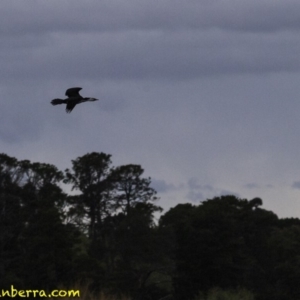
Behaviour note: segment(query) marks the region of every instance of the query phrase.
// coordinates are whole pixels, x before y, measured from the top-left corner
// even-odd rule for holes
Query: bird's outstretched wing
[[[77,87],[73,87],[75,88],[70,88],[67,90],[66,91],[65,95],[69,97],[73,97],[80,96],[79,91],[83,88]]]
[[[73,110],[76,105],[76,103],[72,102],[68,102],[66,106],[66,112],[69,113]]]

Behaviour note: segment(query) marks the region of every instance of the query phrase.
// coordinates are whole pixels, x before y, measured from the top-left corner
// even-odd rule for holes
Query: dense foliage
[[[0,288],[9,288],[11,284],[20,289],[53,289],[60,286],[71,287],[77,282],[88,285],[93,292],[104,292],[117,295],[127,295],[134,299],[156,300],[161,299],[210,299],[219,292],[219,299],[229,299],[242,292],[246,299],[271,300],[300,299],[300,219],[280,219],[272,212],[261,208],[263,200],[256,198],[251,200],[241,199],[234,196],[222,196],[204,201],[198,205],[179,204],[161,216],[158,224],[154,224],[154,213],[162,210],[156,203],[156,192],[150,185],[152,179],[143,177],[143,167],[134,164],[112,167],[111,155],[103,153],[89,153],[72,161],[72,168],[62,172],[53,165],[42,163],[33,163],[27,160],[20,161],[5,154],[0,154]],[[67,194],[62,188],[69,184],[76,193]]]

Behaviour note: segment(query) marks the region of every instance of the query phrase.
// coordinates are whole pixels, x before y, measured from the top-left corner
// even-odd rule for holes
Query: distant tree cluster
[[[143,177],[142,166],[131,164],[113,168],[110,154],[92,152],[72,160],[72,168],[63,172],[53,165],[44,163],[33,163],[27,160],[18,160],[5,154],[0,154],[0,288],[7,288],[11,285],[21,289],[54,289],[61,286],[70,287],[76,283],[88,284],[93,292],[103,291],[117,295],[127,295],[136,300],[176,299],[180,300],[207,299],[213,294],[234,295],[229,291],[239,290],[240,295],[254,295],[246,299],[271,300],[300,300],[300,219],[280,219],[272,212],[261,208],[262,201],[259,197],[251,200],[241,199],[234,196],[224,196],[204,201],[198,205],[179,204],[161,216],[158,225],[154,221],[154,213],[162,210],[156,204],[156,192],[150,185],[152,179]],[[67,194],[63,189],[64,184],[70,185],[76,194]]]

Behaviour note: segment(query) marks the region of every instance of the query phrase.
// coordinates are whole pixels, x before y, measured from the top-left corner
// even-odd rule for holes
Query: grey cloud
[[[204,193],[192,191],[189,191],[186,197],[189,200],[195,202],[202,201],[206,199],[203,194]]]
[[[201,187],[201,186],[198,182],[197,178],[193,177],[187,180],[189,181],[187,183],[189,188],[192,189],[200,189]]]
[[[164,180],[156,179],[152,178],[151,181],[151,187],[155,189],[158,193],[164,193],[175,190],[177,189],[175,185],[166,183],[166,181]]]
[[[187,184],[190,189],[199,189],[207,191],[212,191],[214,190],[212,186],[210,185],[202,185],[198,183],[198,179],[194,177],[190,178],[189,177]]]
[[[0,22],[1,34],[18,34],[33,30],[37,32],[45,31],[52,32],[60,32],[64,31],[75,32],[81,31],[134,30],[154,30],[158,29],[173,30],[219,28],[221,29],[258,32],[265,31],[272,31],[289,28],[294,29],[300,28],[299,14],[300,8],[299,2],[295,0],[277,1],[258,0],[248,1],[196,1],[192,0],[183,2],[178,0],[149,1],[145,0],[115,1],[78,1],[74,0],[66,1],[53,0],[49,2],[35,2],[35,10],[26,4],[15,5],[11,2],[7,1],[2,4],[2,16]],[[12,17],[15,22],[10,22]]]
[[[248,189],[254,189],[269,188],[273,188],[273,185],[269,184],[262,185],[255,183],[247,183],[249,184],[245,184],[244,187],[246,187]]]
[[[246,188],[251,189],[255,189],[260,187],[258,184],[254,183],[249,183],[245,185]]]
[[[63,34],[52,38],[52,42],[44,45],[44,41],[32,45],[32,50],[19,48],[12,44],[12,51],[6,51],[0,58],[1,68],[0,73],[2,80],[11,80],[24,77],[34,79],[45,77],[49,80],[67,78],[82,80],[87,79],[100,81],[106,79],[116,80],[141,79],[160,80],[164,78],[174,80],[185,80],[207,76],[246,73],[266,73],[284,71],[295,71],[300,70],[300,63],[298,59],[298,54],[300,50],[300,39],[297,33],[279,33],[271,36],[257,35],[246,36],[238,33],[234,34],[224,33],[217,30],[206,32],[199,31],[175,32],[166,35],[161,32],[130,31],[122,33],[118,32],[113,34],[79,34],[73,35]]]
[[[217,187],[214,187],[208,184],[204,184],[204,185],[200,184],[198,179],[195,177],[193,177],[189,179],[187,183],[187,187],[189,188],[188,195],[187,193],[186,198],[192,201],[200,201],[211,198],[226,195],[235,195],[235,196],[239,197],[239,194],[225,189],[221,189]]]
[[[297,32],[289,29],[300,28],[300,3],[291,0],[283,2],[257,1],[230,1],[226,3],[218,1],[191,1],[183,5],[178,1],[164,0],[158,6],[156,2],[132,0],[128,2],[94,1],[83,2],[79,1],[56,1],[36,3],[35,10],[30,9],[27,4],[16,6],[6,1],[0,13],[1,55],[0,59],[1,67],[0,73],[2,80],[12,80],[18,78],[27,78],[38,79],[44,77],[48,79],[60,79],[65,78],[99,80],[109,79],[114,80],[143,79],[160,80],[164,78],[174,80],[191,79],[207,76],[248,73],[266,73],[290,71],[294,72],[300,70],[298,55],[300,48],[300,39]]]
[[[209,193],[205,192],[206,191],[202,192],[197,190],[190,190],[186,196],[187,199],[194,202],[201,201],[208,199],[213,199],[211,198],[217,197],[229,195],[233,195],[237,197],[240,197],[239,193],[236,193],[228,190],[224,190],[216,188],[214,190]]]
[[[292,184],[292,188],[296,189],[300,189],[300,181],[296,181]]]

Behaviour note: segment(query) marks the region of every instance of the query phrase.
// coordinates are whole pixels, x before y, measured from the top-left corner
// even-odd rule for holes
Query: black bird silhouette
[[[66,91],[65,95],[69,97],[65,99],[53,99],[51,102],[52,105],[66,104],[66,112],[69,113],[72,111],[77,104],[89,101],[96,101],[99,99],[87,97],[83,98],[79,93],[79,91],[83,88],[77,87],[73,87],[75,88],[70,88],[67,90]]]

